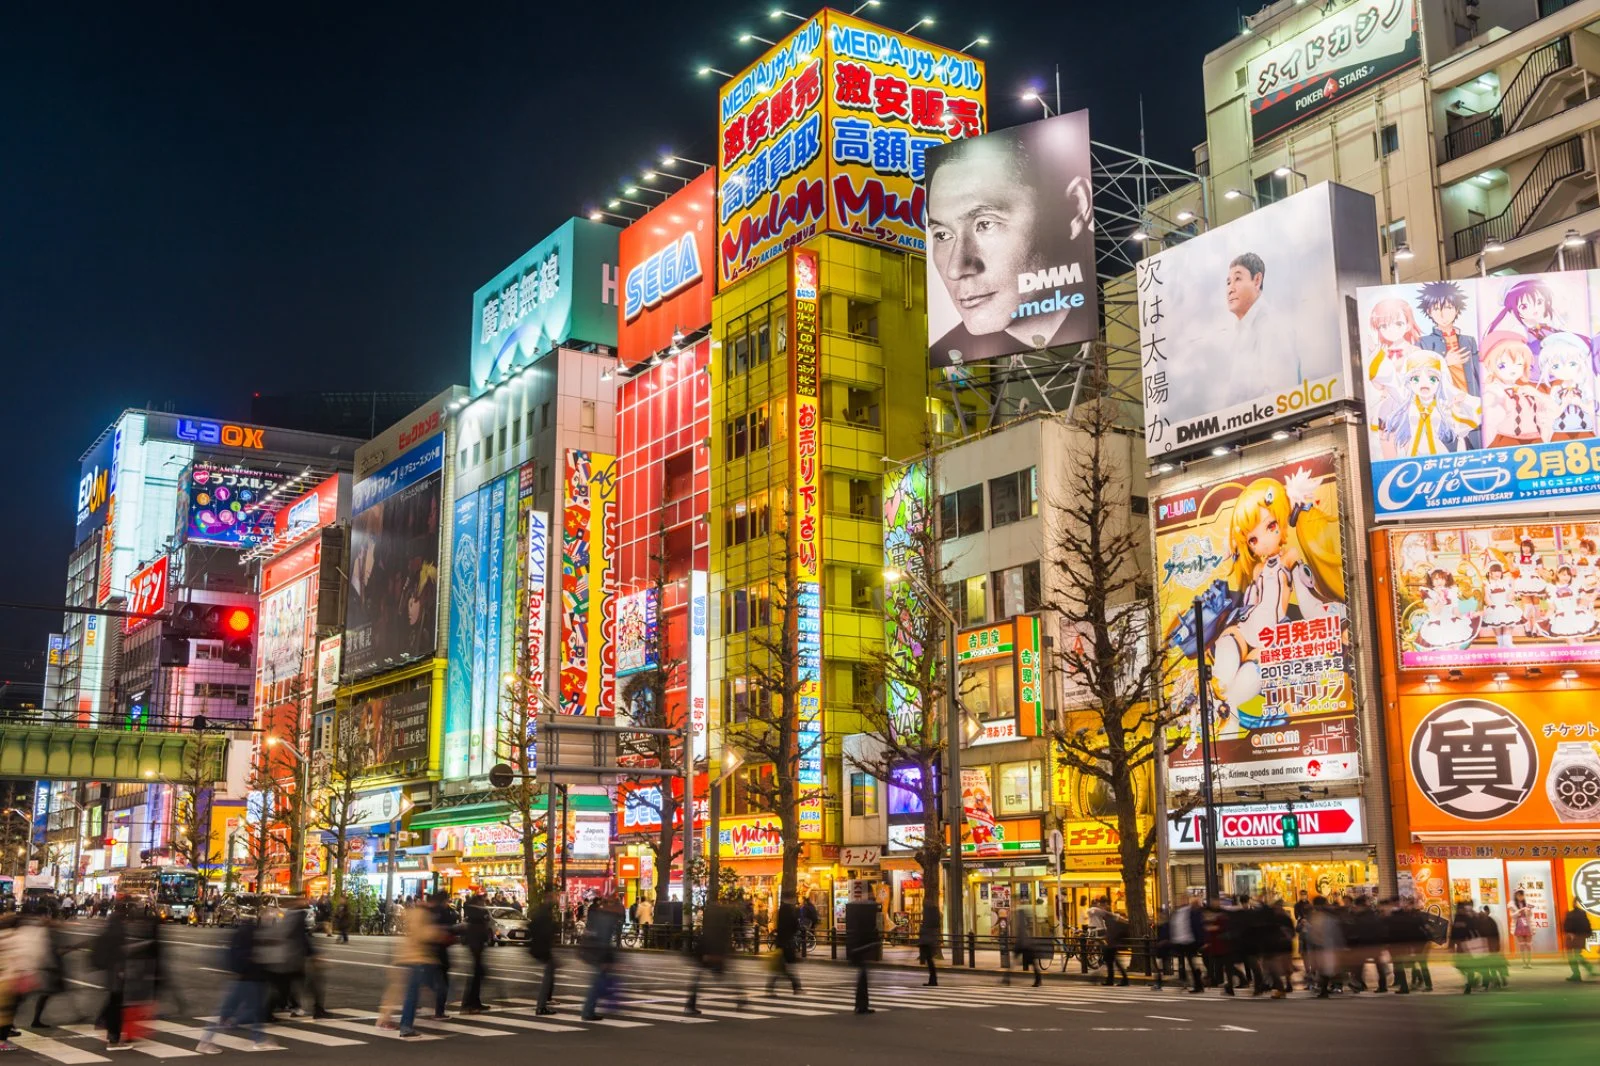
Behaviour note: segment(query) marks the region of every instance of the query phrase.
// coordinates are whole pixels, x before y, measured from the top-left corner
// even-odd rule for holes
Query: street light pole
[[[1213,772],[1212,723],[1209,696],[1209,672],[1203,645],[1204,623],[1201,597],[1196,597],[1193,603],[1193,622],[1196,647],[1198,698],[1201,718],[1203,773],[1203,794],[1205,809],[1205,824],[1202,835],[1203,857],[1205,868],[1205,884],[1208,903],[1214,903],[1221,897],[1217,866],[1217,827]]]

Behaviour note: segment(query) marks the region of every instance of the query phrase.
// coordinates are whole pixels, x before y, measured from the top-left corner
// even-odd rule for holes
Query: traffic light
[[[1293,805],[1290,804],[1281,821],[1282,846],[1286,848],[1298,848],[1300,844],[1300,835],[1297,815],[1294,812]]]
[[[187,642],[191,640],[216,640],[222,643],[222,658],[224,662],[245,666],[251,665],[253,658],[253,642],[257,620],[256,612],[251,608],[239,605],[191,603],[180,604],[174,611],[166,640],[182,641],[185,646],[181,663],[169,663],[165,645],[163,649],[163,665],[187,665]],[[172,658],[179,658],[174,647]]]

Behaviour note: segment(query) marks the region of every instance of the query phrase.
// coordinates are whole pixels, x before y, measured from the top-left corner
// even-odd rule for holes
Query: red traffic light
[[[227,611],[224,618],[224,627],[229,635],[244,635],[252,631],[255,621],[253,613],[243,608],[232,608]]]

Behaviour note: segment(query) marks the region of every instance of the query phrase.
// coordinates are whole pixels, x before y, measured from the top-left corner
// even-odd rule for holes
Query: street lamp
[[[1021,99],[1026,102],[1036,102],[1043,108],[1045,118],[1054,116],[1049,105],[1037,91],[1030,90],[1021,95]]]
[[[1487,276],[1487,269],[1486,256],[1490,254],[1497,254],[1505,251],[1505,245],[1496,238],[1489,237],[1482,244],[1476,258],[1479,276]]]
[[[945,724],[947,765],[947,778],[945,782],[946,822],[950,829],[951,845],[947,876],[949,927],[953,957],[959,961],[964,935],[964,864],[961,839],[963,817],[961,779],[961,749],[965,725],[957,697],[957,620],[947,604],[915,573],[886,567],[882,572],[886,582],[907,581],[921,598],[937,613],[947,626],[947,703]]]
[[[1280,165],[1273,172],[1277,178],[1287,179],[1294,175],[1301,179],[1303,189],[1309,186],[1309,180],[1307,175],[1299,171],[1288,165]]]
[[[1248,201],[1253,209],[1259,205],[1255,197],[1236,188],[1228,188],[1224,194],[1224,199],[1231,200],[1243,199]]]
[[[988,46],[990,42],[989,37],[980,35],[973,40],[962,47],[960,51],[965,52],[976,46]]]
[[[707,65],[702,65],[696,70],[697,76],[702,77],[714,73],[720,76],[731,79],[734,75],[713,66]],[[670,166],[672,161],[672,156],[662,161],[664,166]]]
[[[924,25],[934,25],[935,19],[931,16],[924,16],[914,23],[903,32],[907,34],[913,33],[920,27]]]
[[[768,15],[772,20],[776,20],[785,17],[791,18],[798,22],[805,23],[806,19],[799,15],[780,9],[775,9]]]
[[[744,43],[754,40],[772,47],[776,47],[776,42],[755,34],[746,32],[741,34],[738,38],[740,43]]]
[[[1566,267],[1565,254],[1567,249],[1586,246],[1587,240],[1574,228],[1568,228],[1565,233],[1561,242],[1557,248],[1558,269],[1565,271]]]
[[[1391,257],[1391,280],[1396,284],[1399,280],[1398,275],[1399,263],[1412,260],[1415,256],[1408,244],[1402,243],[1395,247]]]

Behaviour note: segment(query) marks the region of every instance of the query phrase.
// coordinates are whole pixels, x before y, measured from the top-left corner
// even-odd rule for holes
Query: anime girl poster
[[[1474,449],[1481,447],[1476,291],[1475,284],[1443,281],[1360,289],[1357,312],[1365,392],[1373,453],[1382,459]]]
[[[1519,334],[1527,340],[1533,359],[1529,372],[1530,380],[1537,382],[1541,377],[1540,355],[1545,340],[1553,334],[1572,333],[1588,341],[1593,332],[1590,320],[1589,286],[1585,272],[1571,271],[1542,274],[1491,276],[1477,280],[1479,337],[1503,330]]]
[[[1201,699],[1208,701],[1216,765],[1226,786],[1269,779],[1277,783],[1356,776],[1355,704],[1350,673],[1350,630],[1338,489],[1338,462],[1334,454],[1322,454],[1160,498],[1156,503],[1156,563],[1161,632],[1169,669],[1169,697],[1181,716],[1175,730],[1179,746],[1168,759],[1170,784],[1178,790],[1195,787],[1201,770]],[[1199,680],[1202,662],[1207,676],[1203,689]]]

